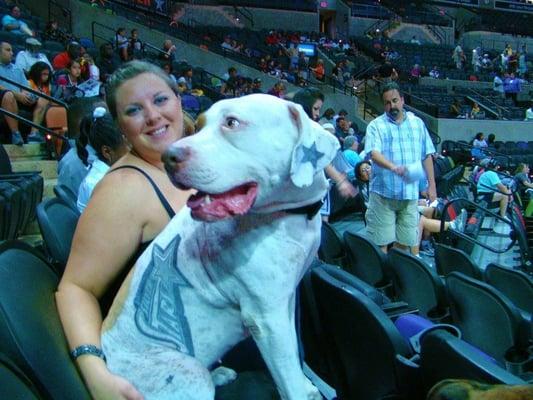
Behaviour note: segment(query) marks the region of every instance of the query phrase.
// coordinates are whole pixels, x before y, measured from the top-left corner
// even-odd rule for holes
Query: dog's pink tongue
[[[211,201],[208,201],[206,193],[199,193],[194,195],[188,200],[187,204],[191,209],[192,216],[196,219],[207,221],[211,221],[220,220],[232,216],[245,214],[252,206],[257,194],[257,184],[247,184],[235,188],[227,192],[209,195]]]

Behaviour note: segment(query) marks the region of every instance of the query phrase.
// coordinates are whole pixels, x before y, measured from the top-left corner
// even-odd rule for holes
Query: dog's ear
[[[292,157],[290,174],[292,182],[299,187],[304,187],[312,184],[316,173],[322,171],[333,159],[338,151],[339,145],[337,138],[325,130],[317,123],[311,120],[306,114],[301,106],[297,104],[291,103],[288,107],[291,121],[295,125],[298,132],[298,139],[292,153]]]

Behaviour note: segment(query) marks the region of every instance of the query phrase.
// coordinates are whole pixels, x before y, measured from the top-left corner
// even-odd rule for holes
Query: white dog
[[[102,345],[111,371],[128,379],[149,399],[184,399],[205,400],[214,398],[214,386],[208,369],[228,351],[250,333],[256,342],[283,400],[321,399],[319,392],[305,377],[300,366],[295,329],[295,289],[318,248],[321,222],[317,208],[328,187],[323,170],[333,159],[338,149],[337,139],[308,118],[300,106],[271,96],[258,94],[216,103],[208,110],[206,126],[197,134],[174,143],[165,156],[166,167],[172,180],[181,188],[196,188],[199,192],[189,199],[188,206],[177,215],[141,256],[119,292],[103,328]]]

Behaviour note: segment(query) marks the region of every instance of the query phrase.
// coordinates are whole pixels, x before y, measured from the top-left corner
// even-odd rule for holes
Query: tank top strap
[[[152,178],[144,171],[140,168],[132,165],[125,165],[112,169],[107,173],[111,173],[120,169],[132,169],[137,171],[146,177],[149,182],[153,188],[160,201],[162,205],[165,209],[171,219],[175,216],[175,212],[165,197]]]

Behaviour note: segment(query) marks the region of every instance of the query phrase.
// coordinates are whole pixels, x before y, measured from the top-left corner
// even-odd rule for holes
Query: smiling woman
[[[161,156],[168,146],[183,136],[183,117],[180,100],[172,83],[161,69],[148,63],[133,61],[116,71],[108,80],[107,99],[109,110],[131,147],[130,151],[117,161],[96,187],[86,208],[79,220],[67,266],[56,295],[59,312],[68,341],[80,370],[93,398],[118,398],[137,399],[142,397],[130,383],[109,371],[102,357],[100,338],[102,326],[102,315],[106,313],[112,299],[138,257],[156,235],[160,233],[175,213],[185,205],[190,192],[180,190],[173,186],[164,170]]]

